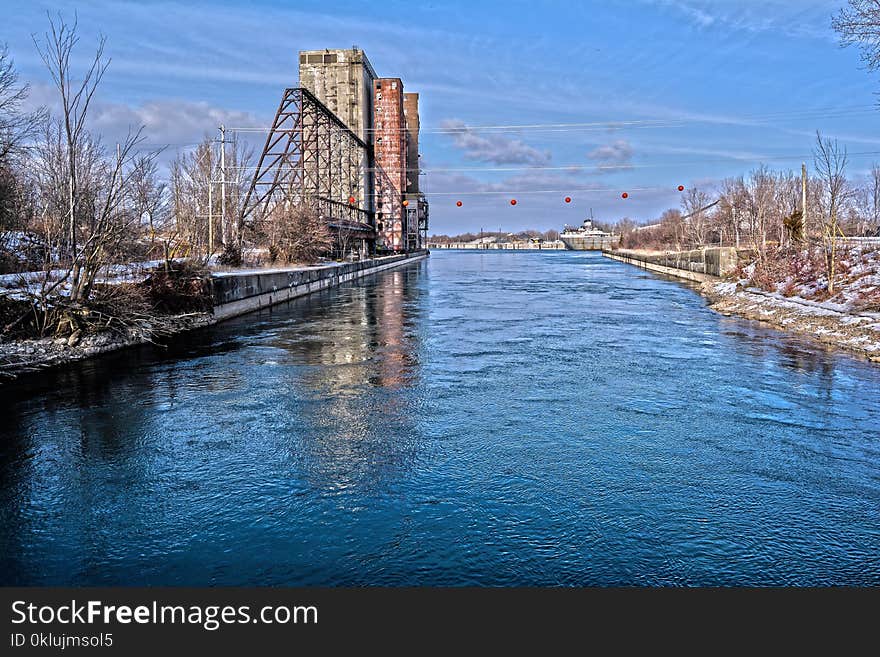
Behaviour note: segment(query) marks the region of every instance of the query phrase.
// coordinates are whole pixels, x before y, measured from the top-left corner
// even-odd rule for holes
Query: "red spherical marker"
[[[620,196],[624,199],[627,199],[629,195],[627,194],[629,193],[625,192]]]
[[[679,192],[683,192],[685,188],[683,185],[679,185],[678,188],[678,190]]]
[[[517,200],[515,199],[511,199],[510,202],[511,205],[514,206],[517,204]]]
[[[570,199],[572,198],[567,196],[564,200],[566,204],[567,203],[570,203],[572,199]]]
[[[408,206],[409,202],[408,200],[404,200],[402,203],[402,204],[404,207]]]
[[[456,206],[461,207],[462,205],[462,200],[461,202],[460,200],[456,202]]]
[[[355,197],[351,196],[348,198],[349,204],[354,205],[356,201]]]

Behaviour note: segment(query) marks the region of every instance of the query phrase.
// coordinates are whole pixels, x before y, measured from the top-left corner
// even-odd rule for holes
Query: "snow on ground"
[[[861,354],[874,361],[880,362],[880,251],[875,244],[845,243],[839,246],[838,263],[833,296],[828,294],[828,281],[822,252],[816,249],[795,254],[783,254],[767,261],[762,269],[754,262],[742,268],[737,281],[707,282],[701,287],[714,309],[726,315],[734,315],[767,323],[790,332],[807,336],[826,344]]]
[[[880,312],[849,312],[838,303],[818,302],[795,297],[787,297],[775,292],[766,292],[756,288],[743,288],[728,282],[708,282],[703,284],[702,291],[709,297],[712,308],[726,315],[734,315],[767,323],[790,332],[806,336],[828,345],[858,353],[876,362],[880,362]]]
[[[762,277],[755,262],[743,268],[737,284],[742,287],[753,289],[759,287],[765,292],[800,303],[839,312],[850,312],[876,308],[880,310],[880,248],[874,244],[857,243],[839,243],[833,296],[828,294],[828,278],[824,262],[818,250],[814,250],[812,254],[805,251],[793,256],[787,254],[768,264],[767,270]]]
[[[53,269],[48,272],[42,271],[25,272],[0,275],[0,295],[6,295],[12,298],[24,298],[28,295],[39,295],[44,288],[49,288],[58,281],[64,278],[69,271],[65,269]],[[103,267],[95,282],[110,285],[125,283],[134,283],[142,281],[147,277],[148,272],[164,264],[164,260],[153,260],[140,262],[110,265]],[[53,290],[52,294],[65,295],[69,294],[69,281],[64,281]],[[184,258],[176,258],[174,262],[182,262]]]

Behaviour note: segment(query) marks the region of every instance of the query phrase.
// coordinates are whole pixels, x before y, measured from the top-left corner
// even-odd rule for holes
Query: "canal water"
[[[172,347],[132,350],[24,380],[2,390],[0,457],[0,583],[38,585],[880,585],[880,367],[748,322],[719,316],[688,286],[586,252],[439,252],[424,262],[192,334]]]

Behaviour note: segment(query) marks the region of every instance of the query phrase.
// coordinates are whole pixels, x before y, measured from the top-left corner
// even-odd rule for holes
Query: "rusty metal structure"
[[[369,196],[365,190],[365,181],[372,162],[372,148],[354,133],[325,106],[306,89],[289,87],[284,92],[260,157],[254,177],[246,195],[242,217],[243,222],[252,221],[255,217],[266,218],[279,203],[289,206],[309,205],[325,217],[332,229],[359,232],[370,238],[374,237],[374,219]]]

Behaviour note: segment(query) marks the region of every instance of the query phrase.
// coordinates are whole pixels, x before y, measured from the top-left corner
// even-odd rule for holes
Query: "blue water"
[[[0,460],[0,584],[297,585],[880,585],[880,367],[755,324],[718,315],[689,287],[589,253],[440,252],[425,262],[194,333],[167,349],[139,348],[22,381],[2,390]]]

